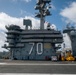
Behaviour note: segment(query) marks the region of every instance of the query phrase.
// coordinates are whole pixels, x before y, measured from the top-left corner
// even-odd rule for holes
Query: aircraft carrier
[[[68,35],[69,39],[71,42],[71,51],[72,55],[76,58],[76,30],[75,26],[71,26],[69,22],[66,26],[66,27],[63,31],[64,35],[66,33]],[[65,43],[64,42],[64,44],[65,44]]]
[[[45,19],[46,16],[50,16],[51,15],[49,9],[50,8],[51,8],[50,4],[51,0],[38,0],[38,1],[35,8],[35,9],[40,11],[39,12],[36,16],[36,17],[40,18],[40,29],[32,29],[32,21],[28,19],[24,19],[23,22],[24,27],[25,25],[25,29],[21,29],[18,25],[13,25],[13,24],[9,26],[6,26],[6,30],[7,28],[8,32],[6,32],[7,36],[6,39],[7,37],[6,43],[7,41],[8,45],[4,44],[3,48],[4,48],[8,49],[10,53],[10,57],[9,58],[13,60],[10,60],[0,59],[0,74],[3,75],[23,75],[22,73],[26,74],[27,75],[37,75],[35,74],[44,75],[61,75],[66,74],[71,75],[76,74],[76,62],[74,61],[55,61],[57,62],[49,61],[41,61],[44,60],[51,60],[52,55],[53,56],[57,56],[56,50],[60,48],[60,43],[61,45],[63,41],[63,37],[61,31],[57,30],[54,29],[50,27],[51,25],[49,22],[47,25],[47,29],[44,29],[44,25]],[[72,44],[73,55],[75,56],[76,52],[75,54],[75,45],[76,45],[74,40],[76,39],[75,37],[76,29],[73,27],[68,27],[62,31],[64,32],[62,33],[67,33],[69,36],[72,42],[71,44]],[[28,60],[29,61],[24,61],[24,60]],[[37,61],[33,61],[34,60],[39,60]],[[55,45],[57,44],[58,46]],[[29,28],[30,26],[30,30]],[[32,61],[30,61],[31,59]]]
[[[61,31],[53,29],[53,26],[52,28],[50,27],[51,25],[49,22],[47,25],[47,29],[44,29],[44,23],[46,22],[45,19],[46,16],[50,16],[51,14],[49,9],[51,8],[51,3],[50,5],[51,0],[38,0],[37,4],[36,2],[35,10],[39,10],[39,11],[36,15],[36,17],[40,18],[40,29],[32,29],[32,21],[28,19],[23,19],[23,24],[25,27],[25,29],[21,29],[18,25],[13,25],[13,24],[9,26],[6,26],[6,28],[8,31],[7,33],[6,31],[7,37],[6,36],[7,40],[6,42],[9,44],[7,46],[5,43],[4,48],[5,48],[9,50],[10,52],[10,59],[23,60],[51,60],[52,55],[53,56],[57,56],[56,51],[59,47],[60,49],[60,45],[63,41],[63,37],[61,33]],[[56,44],[59,44],[57,47]]]

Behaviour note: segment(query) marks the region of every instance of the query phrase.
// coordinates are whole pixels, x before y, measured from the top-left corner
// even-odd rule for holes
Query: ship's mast
[[[36,14],[35,18],[36,17],[40,18],[40,29],[44,29],[44,27],[45,17],[51,15],[49,9],[50,8],[51,8],[50,2],[52,1],[50,0],[37,0],[37,3],[35,7],[35,10],[39,10],[40,11]]]

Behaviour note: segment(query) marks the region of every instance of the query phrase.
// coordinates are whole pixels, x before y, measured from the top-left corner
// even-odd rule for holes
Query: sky
[[[39,28],[40,23],[39,19],[35,17],[35,13],[38,12],[38,11],[34,9],[37,0],[0,0],[0,51],[5,51],[6,49],[1,48],[5,42],[6,38],[4,37],[6,36],[5,32],[7,31],[5,27],[5,25],[9,25],[14,24],[18,25],[22,28],[24,28],[23,24],[23,20],[24,18],[27,19],[31,19],[32,21],[33,29]],[[66,24],[70,22],[72,26],[73,25],[76,25],[76,0],[51,0],[51,5],[52,9],[51,7],[50,11],[52,15],[45,18],[45,21],[49,22],[54,25],[55,25],[57,29],[62,31],[66,25]],[[68,39],[67,37],[66,39]]]

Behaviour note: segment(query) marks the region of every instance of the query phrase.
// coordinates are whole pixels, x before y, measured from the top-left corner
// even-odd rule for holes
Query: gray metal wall
[[[14,52],[13,53],[14,53],[13,56],[14,58],[16,58],[16,59],[21,59],[22,60],[23,59],[23,60],[29,60],[30,59],[30,60],[36,60],[37,59],[37,60],[44,60],[49,58],[50,60],[51,56],[53,56],[56,55],[56,53],[52,46],[51,43],[25,43],[25,47],[21,49],[21,48],[19,49],[17,48],[17,49],[13,50]],[[18,49],[18,50],[17,49]],[[32,50],[31,50],[32,49]]]

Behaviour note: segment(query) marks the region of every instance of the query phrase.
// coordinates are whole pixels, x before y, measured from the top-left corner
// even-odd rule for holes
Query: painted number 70
[[[41,55],[43,52],[43,44],[41,43],[37,43],[36,46],[36,51],[38,55]],[[32,45],[30,50],[29,53],[30,55],[32,53],[34,49],[35,43],[28,43]]]

